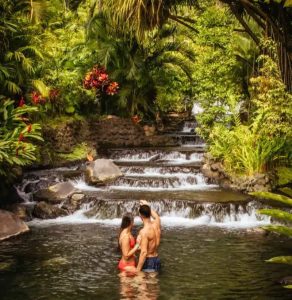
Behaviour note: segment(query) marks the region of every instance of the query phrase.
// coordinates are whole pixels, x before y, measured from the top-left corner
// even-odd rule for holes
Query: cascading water
[[[223,191],[216,185],[208,182],[200,172],[203,156],[202,149],[197,147],[195,140],[191,148],[180,147],[159,149],[111,149],[109,158],[119,165],[124,176],[105,187],[95,187],[87,185],[82,175],[70,180],[76,188],[94,200],[89,204],[84,205],[80,210],[71,215],[53,220],[39,221],[33,220],[31,224],[72,223],[101,223],[111,225],[118,225],[123,214],[129,210],[137,214],[139,199],[145,199],[151,202],[152,206],[161,214],[163,226],[199,226],[244,227],[252,227],[270,223],[270,219],[256,214],[258,207],[257,202],[248,202],[247,197],[243,195],[229,191]],[[19,189],[23,197],[29,201],[33,200],[31,191],[47,186],[46,178],[51,174],[54,178],[55,182],[68,180],[63,176],[67,172],[76,172],[76,168],[58,169],[51,171],[40,171],[28,175],[23,184]],[[184,127],[191,128],[194,124],[187,123]]]
[[[162,225],[166,227],[170,227],[177,226],[181,227],[210,226],[236,228],[246,228],[269,224],[269,218],[262,216],[261,217],[256,214],[256,209],[260,206],[255,202],[227,203],[197,203],[193,201],[183,201],[159,200],[150,202],[152,207],[160,214]],[[39,224],[46,225],[58,223],[66,224],[69,223],[100,223],[113,226],[117,226],[120,224],[122,215],[131,211],[134,215],[138,215],[139,202],[131,200],[97,200],[89,204],[86,204],[72,215],[51,220],[42,221],[34,220],[30,224]],[[135,224],[141,224],[141,220],[136,216]]]

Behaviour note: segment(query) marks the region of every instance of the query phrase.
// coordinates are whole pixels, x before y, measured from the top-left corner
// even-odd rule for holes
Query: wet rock
[[[77,194],[73,194],[71,198],[71,202],[79,202],[86,197],[85,196],[85,195],[81,193],[75,193]]]
[[[219,172],[215,171],[217,172],[211,170],[211,166],[208,164],[204,164],[201,169],[202,174],[206,177],[213,179],[215,179],[219,178]]]
[[[10,207],[9,210],[19,217],[20,219],[24,221],[28,221],[32,219],[31,214],[31,213],[28,206],[20,203],[21,204],[15,204]]]
[[[70,203],[70,210],[75,210],[80,207],[81,203],[85,200],[85,195],[81,193],[76,193],[71,196]]]
[[[145,135],[146,136],[152,136],[154,135],[156,130],[155,126],[150,126],[147,125],[143,126],[143,127]]]
[[[45,201],[49,203],[56,204],[60,203],[65,200],[69,198],[73,193],[77,192],[77,188],[76,190],[73,185],[69,182],[61,182],[63,183],[58,183],[46,189],[42,189],[36,192],[33,196],[34,200],[37,201]]]
[[[67,211],[63,209],[53,205],[47,203],[43,201],[36,204],[33,210],[33,214],[36,218],[45,219],[50,219],[58,217],[67,215],[68,213]]]
[[[216,162],[216,163],[211,164],[210,169],[213,171],[219,171],[223,170],[223,166],[220,162]]]
[[[85,173],[85,179],[88,184],[93,185],[103,185],[116,179],[122,176],[124,176],[123,175],[118,166],[114,164],[111,160],[105,159],[98,159],[93,162],[90,162],[87,166]]]
[[[223,189],[230,189],[231,185],[231,180],[226,178],[225,178],[221,180],[220,181],[219,183],[220,185]]]
[[[28,227],[17,215],[7,211],[1,210],[0,211],[0,240],[3,240],[16,235],[29,231]]]

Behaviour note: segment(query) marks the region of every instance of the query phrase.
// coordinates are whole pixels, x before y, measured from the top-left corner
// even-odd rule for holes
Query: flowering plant
[[[94,66],[92,70],[86,74],[85,78],[83,81],[83,85],[85,89],[95,89],[95,90],[100,92],[104,92],[108,95],[114,95],[118,93],[119,85],[117,82],[114,82],[109,79],[109,75],[107,74],[105,69],[104,67]]]

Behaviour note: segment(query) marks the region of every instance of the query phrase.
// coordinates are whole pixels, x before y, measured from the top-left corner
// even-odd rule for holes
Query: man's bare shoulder
[[[145,228],[141,228],[139,232],[140,237],[141,236],[145,236],[147,234],[147,230]]]
[[[152,225],[155,230],[160,230],[160,226],[157,222],[153,221],[152,220]]]

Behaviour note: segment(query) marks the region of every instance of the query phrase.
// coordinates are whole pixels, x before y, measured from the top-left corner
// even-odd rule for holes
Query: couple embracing
[[[132,234],[132,229],[134,224],[134,220],[132,214],[127,214],[123,216],[119,236],[119,245],[122,255],[118,266],[119,270],[133,273],[142,271],[147,272],[156,272],[160,270],[161,265],[158,256],[158,248],[160,243],[161,227],[160,218],[156,211],[152,209],[147,201],[142,200],[140,201],[139,214],[143,223],[143,227],[140,231],[136,240],[135,239]],[[137,264],[136,263],[135,254],[140,250],[139,258]]]

